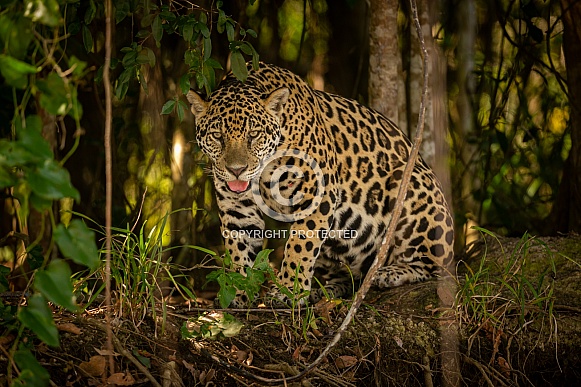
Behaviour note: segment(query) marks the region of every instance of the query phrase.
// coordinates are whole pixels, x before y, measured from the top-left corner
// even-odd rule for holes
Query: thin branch
[[[297,56],[294,67],[297,71],[303,49],[304,42],[307,29],[307,1],[309,0],[303,0],[303,13],[302,28],[300,40],[299,48]]]
[[[112,98],[110,76],[110,69],[112,46],[112,29],[111,22],[113,11],[112,0],[106,0],[106,11],[105,22],[106,26],[105,37],[105,58],[103,72],[104,95],[105,101],[105,131],[104,136],[105,158],[106,188],[105,230],[106,234],[105,248],[106,252],[105,280],[106,284],[105,294],[106,328],[107,338],[106,347],[109,352],[109,373],[114,374],[113,341],[113,335],[111,327],[111,254],[112,234],[111,230],[112,224],[112,157],[111,142],[112,120]]]

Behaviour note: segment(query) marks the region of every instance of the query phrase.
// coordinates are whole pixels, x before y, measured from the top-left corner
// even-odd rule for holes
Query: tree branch
[[[105,129],[104,136],[105,158],[106,188],[106,203],[105,216],[106,242],[105,246],[106,254],[105,277],[106,286],[105,295],[106,326],[107,338],[106,347],[110,354],[109,359],[109,373],[114,374],[113,343],[113,336],[111,326],[111,243],[112,235],[111,231],[112,221],[112,159],[111,141],[112,121],[112,98],[110,76],[110,69],[112,46],[112,29],[111,22],[113,11],[112,0],[106,0],[106,11],[105,22],[106,26],[105,37],[105,58],[103,72],[104,95],[105,101]]]

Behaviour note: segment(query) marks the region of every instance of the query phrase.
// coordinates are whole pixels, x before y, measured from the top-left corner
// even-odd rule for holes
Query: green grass
[[[171,214],[167,214],[148,232],[145,224],[136,232],[130,227],[112,229],[111,262],[112,295],[114,316],[121,318],[128,318],[138,327],[149,314],[156,323],[156,330],[159,321],[163,332],[165,326],[168,296],[178,293],[186,299],[195,299],[186,269],[177,265],[172,262],[171,251],[175,249],[180,249],[185,246],[165,247],[163,241],[163,232]],[[89,304],[105,292],[105,269],[103,264],[99,269],[88,276],[86,272],[77,274],[76,290],[90,297]],[[194,246],[186,246],[193,249],[201,250],[211,255],[216,253]],[[100,252],[103,261],[105,256],[104,248]],[[103,229],[96,230],[104,234]]]
[[[478,228],[481,233],[491,236],[500,246],[502,258],[495,263],[487,258],[488,245],[476,268],[466,265],[466,272],[459,282],[459,290],[457,294],[455,308],[459,322],[469,328],[474,328],[474,334],[483,329],[499,332],[508,331],[516,334],[536,322],[544,323],[548,319],[553,332],[556,328],[556,320],[553,310],[555,300],[554,296],[556,269],[554,254],[544,242],[526,233],[511,251],[506,251],[494,234],[484,229]],[[531,262],[531,248],[541,251],[545,258],[541,265]]]

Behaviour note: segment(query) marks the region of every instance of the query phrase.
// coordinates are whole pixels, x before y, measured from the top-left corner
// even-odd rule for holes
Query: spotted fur
[[[287,70],[261,63],[258,70],[249,69],[248,79],[243,84],[230,74],[207,101],[191,90],[188,95],[197,124],[197,141],[202,150],[212,161],[215,185],[225,246],[241,272],[253,263],[257,254],[263,247],[263,240],[247,235],[265,229],[264,214],[270,213],[257,205],[257,192],[271,210],[290,216],[290,235],[286,243],[283,262],[278,276],[279,283],[291,289],[297,281],[304,290],[311,290],[315,273],[327,292],[336,297],[349,295],[355,285],[364,277],[380,249],[392,211],[411,143],[396,125],[380,114],[352,100],[313,89],[300,78]],[[426,280],[448,264],[453,258],[453,227],[452,218],[439,183],[432,170],[420,159],[415,165],[403,211],[387,261],[374,280],[374,285],[384,288]],[[232,306],[242,307],[247,304],[247,296],[239,293]],[[291,154],[279,154],[282,149],[310,156],[306,161]],[[279,300],[289,302],[276,287],[269,294]],[[281,167],[297,169],[303,173],[275,172]],[[320,289],[314,289],[310,295],[315,300],[323,295]],[[330,237],[329,230],[343,231],[343,235]],[[270,163],[265,160],[276,152],[279,156]],[[254,187],[250,182],[260,178],[260,183]],[[282,206],[276,195],[287,200]],[[318,190],[322,181],[325,191]]]

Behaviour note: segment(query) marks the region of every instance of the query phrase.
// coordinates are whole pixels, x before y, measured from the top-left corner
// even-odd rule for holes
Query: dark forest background
[[[113,135],[113,225],[161,231],[165,246],[174,246],[173,261],[187,265],[199,261],[188,244],[220,251],[221,240],[211,178],[206,163],[195,142],[195,126],[183,93],[190,87],[208,93],[225,73],[243,60],[258,59],[290,69],[305,78],[313,87],[346,96],[379,109],[413,136],[419,107],[422,60],[407,1],[347,0],[166,1],[116,0],[112,70],[114,94]],[[454,210],[459,249],[474,236],[471,226],[480,226],[504,235],[543,235],[581,231],[581,99],[581,24],[581,3],[576,0],[493,0],[419,1],[420,18],[430,54],[430,98],[422,153],[441,178]],[[71,210],[85,215],[99,225],[105,224],[104,119],[103,67],[104,61],[104,2],[100,0],[81,1],[35,0],[16,1],[0,0],[0,232],[0,262],[13,265],[33,242],[57,257],[58,249],[51,249],[51,231],[60,223],[68,224]],[[39,161],[28,155],[17,155],[13,144],[27,143],[47,157]],[[21,136],[28,129],[40,132],[44,141]],[[168,213],[169,221],[159,226]]]

